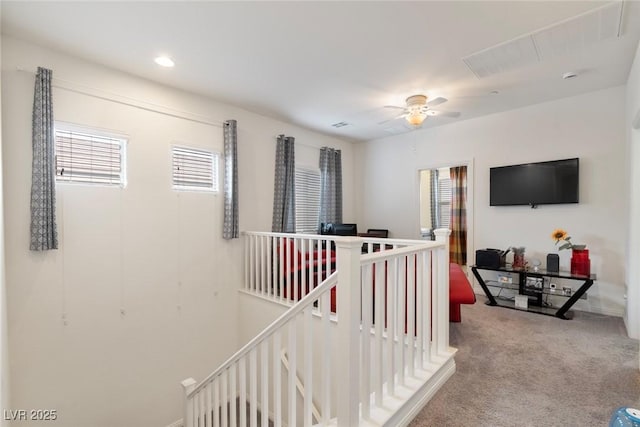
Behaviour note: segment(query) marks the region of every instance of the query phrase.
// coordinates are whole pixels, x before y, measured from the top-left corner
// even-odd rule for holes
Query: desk
[[[590,276],[574,275],[566,271],[552,272],[541,270],[537,271],[507,268],[503,267],[497,268],[478,266],[473,265],[471,268],[474,275],[478,281],[488,299],[486,303],[488,305],[515,309],[519,309],[514,302],[497,299],[490,291],[488,286],[492,286],[506,289],[517,290],[519,295],[526,295],[532,301],[526,310],[527,311],[553,316],[566,320],[573,318],[573,312],[569,311],[576,301],[582,297],[593,284],[596,279],[596,274],[591,274]],[[568,295],[555,291],[544,285],[544,278],[552,278],[565,279],[583,282],[581,286],[574,292]],[[488,285],[482,277],[479,273],[479,270],[493,271],[518,275],[518,283],[498,283],[495,285]],[[560,308],[543,305],[542,299],[543,295],[551,295],[569,298]],[[527,278],[542,278],[542,284],[539,289],[532,288],[527,286]]]

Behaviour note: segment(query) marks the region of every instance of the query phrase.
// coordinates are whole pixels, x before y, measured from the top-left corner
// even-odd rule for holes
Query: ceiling
[[[414,130],[401,119],[387,121],[399,113],[384,105],[404,105],[404,98],[417,93],[450,99],[436,109],[461,112],[458,118],[430,116],[421,127],[427,128],[609,87],[625,84],[640,37],[640,2],[526,1],[450,1],[256,2],[55,2],[15,2],[1,1],[2,33],[50,47],[161,83],[205,95],[215,99],[343,139],[364,141]],[[620,35],[594,41],[581,33],[591,21],[597,24],[590,30],[603,31],[589,13],[601,7],[618,9],[610,13],[621,23]],[[530,34],[546,35],[551,53],[527,58],[526,44]],[[476,60],[497,72],[479,78],[462,59]],[[172,57],[177,65],[169,70],[158,67],[152,60],[161,53]],[[578,72],[578,78],[562,79],[563,72]],[[349,123],[342,128],[332,127],[337,122]]]

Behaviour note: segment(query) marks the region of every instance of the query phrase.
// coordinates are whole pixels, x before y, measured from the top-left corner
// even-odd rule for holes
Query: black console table
[[[590,276],[574,275],[566,271],[552,272],[541,270],[537,271],[521,269],[515,269],[503,267],[497,268],[478,266],[473,265],[471,269],[487,297],[487,305],[518,309],[513,301],[507,301],[495,298],[487,286],[496,286],[506,289],[517,290],[519,295],[526,295],[529,302],[526,311],[553,316],[563,319],[572,319],[573,313],[569,310],[579,298],[580,299],[593,284],[596,279],[596,274],[591,274]],[[578,281],[584,282],[577,290],[569,295],[556,290],[544,286],[544,277],[551,278],[566,279]],[[513,274],[518,274],[518,283],[501,283],[499,282],[495,285],[488,285],[477,270],[483,270]],[[563,296],[569,298],[560,308],[545,306],[542,300],[543,295]],[[527,286],[527,278],[540,278],[543,282],[538,289]]]

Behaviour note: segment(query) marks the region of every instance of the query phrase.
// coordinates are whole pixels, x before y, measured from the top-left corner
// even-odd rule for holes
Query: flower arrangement
[[[556,245],[562,241],[563,243],[559,246],[559,250],[568,249],[584,250],[586,247],[586,245],[580,244],[575,244],[571,242],[571,238],[565,230],[561,229],[557,229],[553,231],[551,236],[555,241]]]

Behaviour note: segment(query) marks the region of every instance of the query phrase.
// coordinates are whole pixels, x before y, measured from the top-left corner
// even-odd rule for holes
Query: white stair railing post
[[[448,229],[436,229],[435,232],[437,242],[445,243],[445,246],[437,249],[437,283],[435,283],[437,299],[433,301],[437,309],[437,329],[436,333],[437,341],[437,345],[436,350],[438,354],[443,354],[449,351],[449,255],[449,237],[452,232]]]
[[[360,366],[361,362],[360,351],[360,296],[361,290],[360,265],[361,247],[364,239],[353,237],[344,237],[336,240],[338,281],[337,290],[337,348],[340,354],[337,370],[336,382],[337,396],[337,426],[344,427],[359,425],[359,410]]]
[[[194,412],[193,404],[193,400],[188,399],[188,395],[194,390],[197,383],[193,378],[188,378],[181,382],[182,387],[184,392],[183,403],[183,427],[194,427],[193,411]]]

